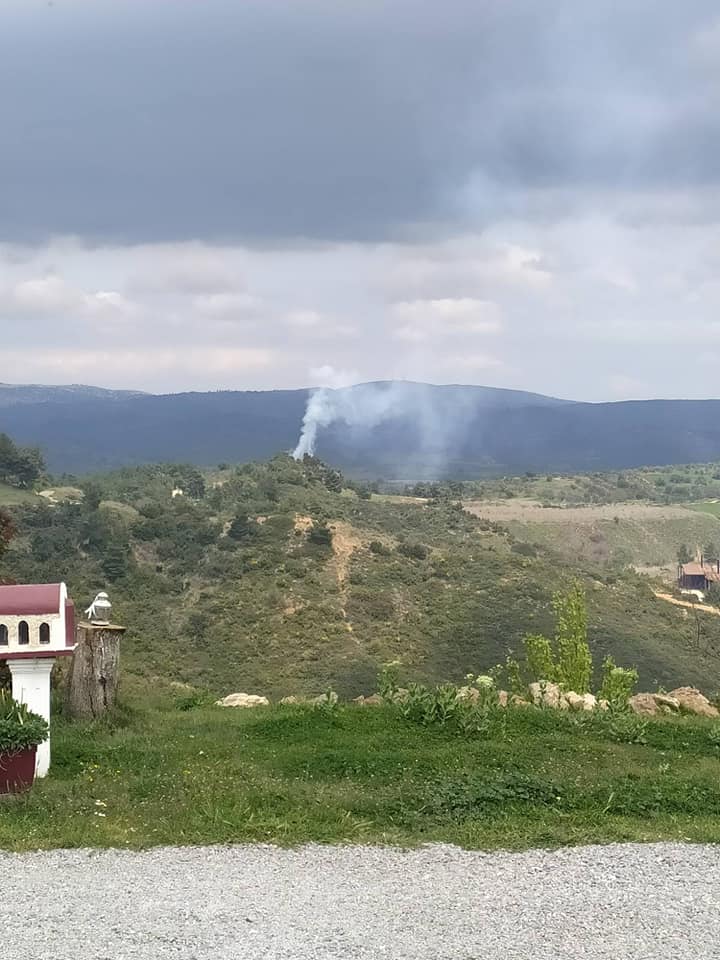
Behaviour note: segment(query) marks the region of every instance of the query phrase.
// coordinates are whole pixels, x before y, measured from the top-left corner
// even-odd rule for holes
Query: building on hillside
[[[695,561],[678,565],[678,584],[682,589],[706,591],[711,583],[720,583],[720,560],[709,561],[701,557],[700,561]]]

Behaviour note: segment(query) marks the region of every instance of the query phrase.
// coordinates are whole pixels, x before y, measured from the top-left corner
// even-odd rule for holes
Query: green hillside
[[[487,670],[519,646],[524,633],[552,630],[552,595],[578,575],[587,587],[591,638],[598,663],[606,652],[640,669],[641,685],[695,683],[710,693],[720,686],[720,617],[692,613],[654,597],[651,582],[631,571],[564,554],[554,544],[536,546],[445,498],[429,501],[371,498],[366,491],[349,490],[338,473],[315,461],[301,465],[283,456],[266,463],[202,474],[190,466],[129,468],[85,482],[85,501],[22,505],[12,508],[19,534],[3,561],[4,575],[20,580],[66,579],[77,602],[84,606],[101,587],[110,589],[117,618],[129,627],[123,650],[125,674],[205,685],[219,693],[240,690],[277,695],[321,692],[330,684],[345,697],[373,691],[379,665],[399,658],[408,678],[459,679],[470,670]],[[673,526],[667,537],[668,549],[683,528]]]

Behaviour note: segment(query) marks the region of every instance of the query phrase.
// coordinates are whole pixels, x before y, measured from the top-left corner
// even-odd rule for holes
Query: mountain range
[[[720,459],[720,400],[650,400],[601,403],[575,402],[519,391],[478,386],[432,385],[394,380],[323,391],[324,404],[317,426],[316,455],[355,476],[407,481],[440,477],[464,478],[488,474],[535,472],[576,472]],[[147,462],[190,462],[202,465],[262,459],[296,447],[311,390],[231,391],[159,395],[82,386],[0,385],[0,429],[21,443],[41,446],[52,472],[76,474]]]

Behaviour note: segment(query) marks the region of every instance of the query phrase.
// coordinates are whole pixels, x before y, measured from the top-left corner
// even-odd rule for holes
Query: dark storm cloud
[[[189,239],[273,242],[294,238],[374,240],[457,224],[474,214],[465,192],[484,191],[483,217],[517,208],[519,192],[554,189],[681,189],[719,179],[720,115],[708,90],[717,89],[720,34],[711,30],[714,0],[681,4],[483,0],[346,0],[332,3],[319,0],[152,0],[53,0],[7,0],[0,15],[0,238],[39,240],[55,233],[126,242]]]

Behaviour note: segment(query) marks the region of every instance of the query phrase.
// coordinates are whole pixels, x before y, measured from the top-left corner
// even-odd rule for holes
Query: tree
[[[103,496],[103,492],[101,487],[96,481],[87,481],[80,486],[84,495],[83,502],[88,510],[97,510],[102,502]]]
[[[720,555],[716,544],[711,541],[707,543],[703,549],[703,558],[707,561],[717,561]]]
[[[38,448],[20,447],[15,444],[10,437],[5,434],[0,434],[0,481],[12,486],[21,487],[28,487],[44,473],[45,465],[42,456]]]
[[[246,515],[237,515],[232,521],[227,532],[228,537],[236,541],[248,540],[255,536],[258,530],[258,525],[256,521],[252,520]]]
[[[0,557],[2,556],[15,533],[13,522],[9,514],[4,511],[0,511]]]
[[[681,544],[677,551],[677,557],[678,563],[683,564],[689,563],[692,560],[693,556],[689,548],[686,544]]]
[[[558,679],[565,689],[581,694],[589,692],[592,670],[592,660],[587,637],[587,610],[585,594],[580,584],[576,582],[568,592],[555,594],[553,604],[556,616],[556,639],[558,655]]]
[[[120,543],[111,543],[106,549],[101,561],[101,566],[104,573],[110,581],[116,581],[123,578],[127,574],[129,566],[129,553],[126,547]]]

